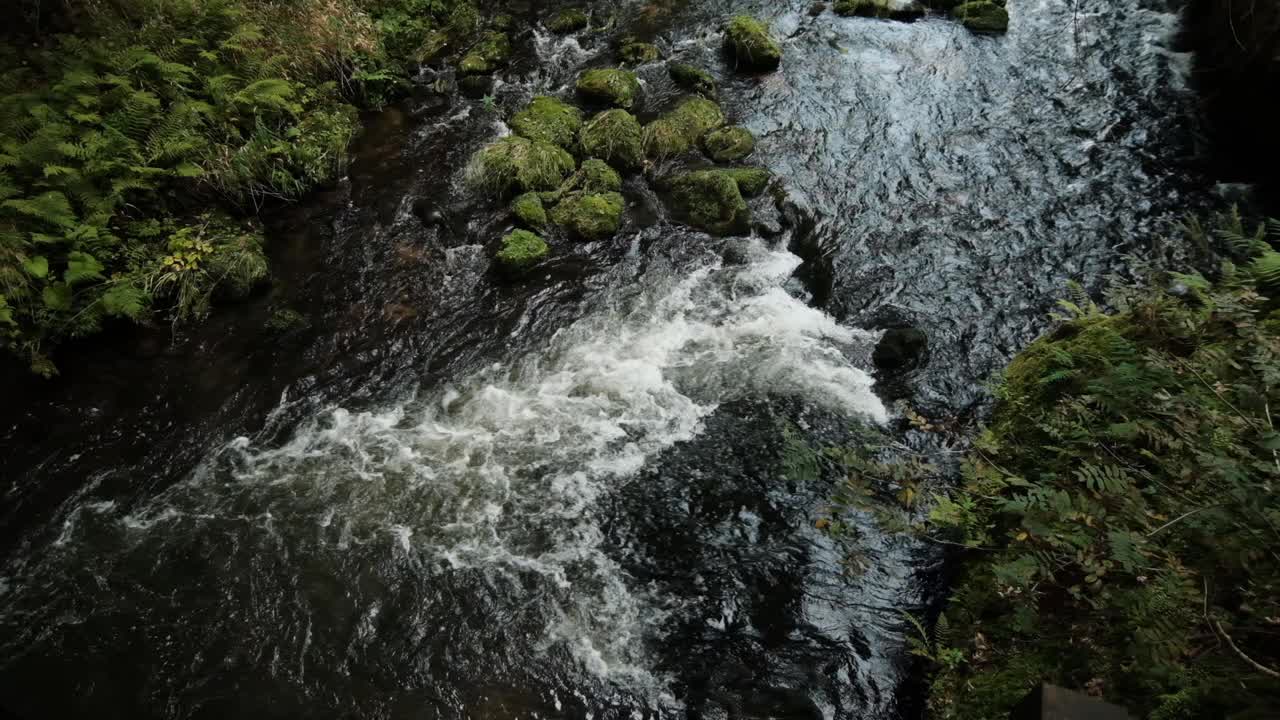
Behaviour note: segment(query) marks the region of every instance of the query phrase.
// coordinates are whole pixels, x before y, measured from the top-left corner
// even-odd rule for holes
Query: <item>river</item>
[[[904,23],[809,14],[810,3],[699,0],[657,23],[656,40],[666,56],[712,68],[726,113],[760,138],[753,160],[783,179],[787,201],[756,200],[759,229],[752,238],[714,240],[673,223],[641,176],[627,179],[628,222],[613,241],[554,245],[552,259],[522,283],[496,280],[488,259],[507,217],[471,198],[460,177],[470,153],[506,130],[500,119],[536,94],[567,92],[580,68],[608,63],[608,38],[557,38],[527,22],[519,60],[482,99],[459,94],[428,69],[409,101],[372,117],[341,183],[268,218],[277,278],[270,291],[172,339],[167,327],[80,349],[49,388],[20,376],[7,380],[3,415],[5,556],[0,571],[0,705],[24,718],[658,718],[900,718],[921,712],[902,612],[925,612],[935,601],[944,558],[936,547],[859,523],[855,537],[868,570],[847,572],[848,546],[817,529],[834,478],[787,471],[795,437],[815,448],[846,443],[859,426],[882,426],[907,447],[945,456],[952,440],[906,428],[899,401],[965,435],[986,406],[985,380],[1047,325],[1047,313],[1073,279],[1094,291],[1214,194],[1192,164],[1194,99],[1184,85],[1189,58],[1170,49],[1177,21],[1164,5],[1133,0],[1011,0],[1008,36],[976,37],[942,16]],[[781,70],[765,76],[736,75],[719,52],[723,18],[745,10],[770,19],[785,48]],[[871,358],[881,330],[912,326],[929,339],[916,368],[877,372]],[[660,62],[639,68],[649,114],[679,97]],[[311,327],[283,336],[260,329],[270,311],[287,305],[307,314]],[[621,2],[622,27],[644,9]]]

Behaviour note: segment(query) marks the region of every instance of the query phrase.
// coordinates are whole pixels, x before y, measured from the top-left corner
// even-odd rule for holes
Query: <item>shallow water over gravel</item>
[[[632,218],[612,242],[556,246],[545,270],[517,286],[496,282],[486,260],[506,223],[500,212],[467,204],[459,175],[470,152],[505,129],[483,101],[423,90],[404,106],[373,119],[347,180],[273,222],[279,283],[264,297],[170,344],[144,333],[137,349],[111,348],[0,424],[12,485],[6,486],[8,555],[0,575],[0,705],[25,717],[249,718],[676,717],[896,718],[918,711],[899,611],[931,602],[940,557],[933,549],[862,526],[857,549],[872,565],[858,578],[844,573],[844,548],[814,528],[832,478],[790,476],[784,468],[794,433],[816,447],[843,442],[857,423],[892,423],[898,397],[943,420],[973,411],[987,376],[1043,327],[1044,314],[1070,278],[1096,287],[1137,244],[1206,201],[1208,188],[1185,167],[1191,131],[1179,57],[1164,49],[1173,18],[1132,2],[1012,2],[1008,37],[975,37],[941,17],[910,24],[808,15],[809,3],[695,2],[657,36],[663,53],[714,68],[728,115],[760,136],[755,162],[783,177],[790,198],[783,214],[756,203],[771,237],[717,241],[672,225],[640,178],[627,181]],[[561,91],[581,65],[605,63],[606,41],[564,40],[536,32],[521,39],[529,57],[492,90],[499,109],[516,110],[532,93]],[[781,71],[765,77],[735,76],[718,51],[721,19],[744,8],[772,18],[786,48]],[[906,324],[925,331],[930,349],[921,367],[875,385],[870,359],[878,328]],[[280,340],[251,328],[282,303],[308,312],[312,329]],[[660,64],[640,68],[650,112],[677,97]],[[905,443],[931,449],[937,441],[907,432]]]

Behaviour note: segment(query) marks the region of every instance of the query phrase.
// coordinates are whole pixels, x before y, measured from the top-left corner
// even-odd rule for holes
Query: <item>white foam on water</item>
[[[372,412],[333,408],[301,427],[285,445],[266,449],[240,437],[225,447],[234,471],[205,469],[167,498],[183,493],[189,517],[230,491],[248,495],[255,512],[270,513],[274,533],[287,524],[306,527],[310,539],[318,526],[334,551],[381,542],[395,555],[417,554],[450,567],[545,581],[558,601],[544,641],[566,647],[588,671],[666,703],[666,679],[654,676],[645,646],[663,626],[664,610],[605,553],[596,504],[664,449],[697,435],[706,416],[726,400],[770,394],[795,395],[842,412],[882,422],[887,412],[871,390],[872,380],[847,359],[846,352],[874,340],[870,334],[841,325],[782,290],[800,259],[755,245],[755,263],[727,268],[714,263],[684,276],[650,271],[640,291],[605,302],[599,310],[556,333],[543,347],[509,363],[488,366],[452,386]],[[180,515],[170,505],[122,519],[135,532]]]

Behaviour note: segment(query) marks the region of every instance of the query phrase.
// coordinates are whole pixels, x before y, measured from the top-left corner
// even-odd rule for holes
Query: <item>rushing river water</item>
[[[856,541],[871,567],[856,577],[844,572],[845,548],[814,528],[832,479],[791,476],[784,466],[792,433],[817,446],[842,442],[853,425],[890,423],[899,397],[941,419],[969,416],[983,401],[983,381],[1043,327],[1045,313],[1072,278],[1094,287],[1209,194],[1183,161],[1190,151],[1190,99],[1182,84],[1186,57],[1168,51],[1174,16],[1134,0],[1010,0],[1011,33],[978,38],[943,17],[907,24],[809,14],[809,2],[694,2],[659,28],[663,53],[714,69],[727,113],[761,138],[754,160],[783,177],[789,198],[780,211],[758,201],[759,237],[715,241],[672,224],[641,178],[628,180],[629,221],[614,241],[556,247],[545,269],[515,286],[493,280],[487,258],[506,221],[502,212],[471,204],[459,180],[468,154],[506,129],[482,101],[436,90],[429,71],[413,101],[373,119],[345,181],[273,222],[278,283],[268,295],[170,344],[153,334],[89,353],[54,390],[13,387],[4,425],[7,557],[0,573],[0,705],[25,718],[899,717],[917,712],[900,612],[927,605],[940,559],[934,549],[863,525]],[[512,111],[536,93],[565,91],[581,66],[607,63],[608,41],[563,39],[532,31],[519,36],[527,57],[491,90],[499,108]],[[746,10],[772,19],[786,51],[779,73],[736,76],[720,56],[718,29],[728,14]],[[870,358],[880,327],[919,327],[930,341],[922,367],[873,382]],[[307,312],[312,328],[281,338],[254,329],[271,308],[285,303]],[[677,97],[660,63],[641,68],[649,112]],[[903,441],[925,448],[937,442],[908,432]]]

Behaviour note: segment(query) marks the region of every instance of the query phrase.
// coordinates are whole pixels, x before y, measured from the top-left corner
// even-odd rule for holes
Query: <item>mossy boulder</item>
[[[974,32],[987,34],[1002,33],[1007,32],[1009,20],[1008,14],[1005,8],[993,2],[980,1],[963,3],[952,9],[952,16],[961,22],[965,27]]]
[[[548,221],[548,217],[541,199],[537,192],[527,192],[516,197],[511,204],[511,211],[520,223],[528,227],[538,229],[545,227]]]
[[[449,35],[443,31],[433,31],[426,34],[422,41],[410,57],[416,62],[423,63],[429,63],[441,57],[450,45]]]
[[[739,68],[764,71],[774,70],[779,66],[782,54],[780,45],[772,38],[768,25],[750,16],[742,15],[732,19],[725,30],[726,45],[732,53]]]
[[[702,138],[702,145],[704,150],[709,157],[717,162],[734,162],[744,159],[752,153],[755,147],[755,138],[749,130],[739,126],[728,126],[711,131]]]
[[[633,65],[638,65],[657,60],[661,56],[657,47],[649,43],[639,42],[626,42],[619,49],[619,57],[623,63]]]
[[[624,170],[637,169],[643,161],[642,127],[633,115],[622,109],[611,109],[598,114],[584,124],[580,133],[580,146],[586,155],[601,159]]]
[[[693,149],[704,134],[723,125],[726,120],[717,103],[702,97],[693,97],[685,100],[673,110],[661,116],[645,127],[643,141],[645,153],[650,157],[660,159],[680,154]]]
[[[287,334],[295,331],[304,330],[312,326],[307,316],[291,308],[276,308],[265,322],[266,329],[275,334]]]
[[[616,192],[621,189],[622,181],[618,173],[603,160],[591,158],[584,161],[579,169],[569,181],[574,183],[576,188],[589,193]]]
[[[714,78],[706,71],[695,66],[681,63],[670,63],[667,67],[669,75],[678,86],[691,91],[699,93],[714,100],[717,95],[717,88]]]
[[[547,243],[538,235],[527,230],[517,229],[502,238],[502,245],[495,258],[504,269],[510,271],[524,271],[546,257],[549,251]]]
[[[905,3],[896,3],[891,0],[837,0],[833,8],[836,13],[843,16],[854,16],[890,19],[904,21],[911,21],[921,18],[925,13],[924,7],[913,2]]]
[[[738,184],[730,174],[721,170],[703,170],[683,174],[675,178],[670,184],[671,199],[682,219],[689,224],[716,235],[744,234],[749,232],[751,216]]]
[[[741,194],[745,197],[754,197],[764,192],[768,185],[772,175],[766,169],[742,167],[744,168],[728,168],[716,170],[729,176],[738,184]]]
[[[459,71],[467,75],[487,74],[506,64],[511,55],[511,45],[506,34],[494,31],[484,32],[479,40],[463,58],[459,65]]]
[[[575,158],[562,148],[547,142],[530,140],[519,136],[508,136],[477,151],[470,161],[467,172],[468,181],[472,186],[490,194],[501,195],[514,191],[524,192],[555,189],[576,167]]]
[[[527,107],[514,115],[509,124],[516,134],[531,140],[547,142],[568,149],[573,147],[583,121],[582,112],[578,108],[552,97],[540,96],[534,98]]]
[[[580,95],[589,100],[626,109],[632,108],[640,96],[641,88],[636,76],[628,71],[613,68],[588,70],[582,73],[577,80],[576,87]]]
[[[552,32],[559,34],[567,34],[576,32],[586,28],[589,23],[589,18],[583,10],[574,8],[560,11],[548,21],[547,26]]]
[[[584,192],[575,192],[564,196],[551,212],[551,219],[571,236],[581,240],[597,240],[610,237],[616,233],[620,226],[625,204],[623,196],[615,192],[594,193]]]

